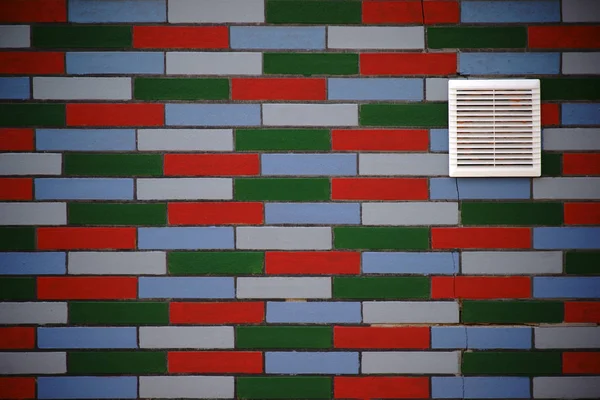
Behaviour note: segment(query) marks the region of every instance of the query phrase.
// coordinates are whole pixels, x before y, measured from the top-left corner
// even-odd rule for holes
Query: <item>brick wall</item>
[[[279,0],[1,0],[0,9],[0,309],[0,399],[85,399],[250,398],[255,399],[600,398],[600,51],[600,0],[479,1]],[[542,178],[452,179],[448,177],[447,79],[458,77],[539,77],[542,89],[543,173]]]

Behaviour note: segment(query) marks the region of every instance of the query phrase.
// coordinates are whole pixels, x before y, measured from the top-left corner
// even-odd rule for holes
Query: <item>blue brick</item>
[[[137,377],[130,377],[38,377],[37,380],[38,399],[137,399]]]
[[[465,75],[494,75],[498,74],[513,75],[536,74],[560,74],[560,53],[460,53],[460,72]]]
[[[73,349],[96,348],[137,348],[137,329],[134,327],[58,327],[47,328],[41,327],[37,329],[37,340],[39,348],[50,349]]]
[[[235,298],[234,278],[224,277],[140,277],[138,281],[138,290],[140,298],[185,298],[196,299],[219,298]]]
[[[432,377],[432,398],[471,399],[489,399],[530,398],[530,379],[525,377]]]
[[[533,297],[538,298],[600,298],[600,277],[534,277],[533,282]]]
[[[96,75],[107,74],[164,74],[164,54],[160,52],[68,52],[66,55],[66,68],[67,74],[78,75],[92,74]]]
[[[232,49],[293,49],[310,50],[325,49],[325,27],[275,27],[253,26],[232,26],[230,29],[230,45]]]
[[[35,199],[40,200],[133,200],[133,179],[123,178],[39,178],[35,180]]]
[[[459,349],[463,348],[476,349],[531,349],[531,329],[524,327],[511,327],[509,328],[499,327],[431,327],[431,347],[437,349]]]
[[[433,152],[449,152],[449,134],[447,129],[430,129],[430,150]]]
[[[458,253],[442,252],[421,253],[413,252],[364,252],[362,255],[362,273],[369,273],[398,274],[412,274],[429,275],[433,274],[448,275],[458,273],[459,261]]]
[[[328,176],[350,176],[357,175],[357,159],[356,154],[263,154],[261,157],[261,170],[263,175],[283,175]]]
[[[36,149],[50,151],[131,151],[136,149],[136,141],[135,130],[131,129],[38,129],[36,132]]]
[[[360,204],[356,203],[267,203],[265,206],[265,222],[268,224],[360,224]]]
[[[591,103],[586,104],[580,103],[567,103],[562,105],[562,125],[600,125],[600,103]]]
[[[66,254],[62,252],[4,252],[0,254],[0,275],[61,275],[66,273]]]
[[[359,366],[359,352],[265,352],[265,372],[276,374],[358,374]]]
[[[458,178],[458,188],[460,197],[457,192],[456,178],[432,178],[430,181],[430,198],[433,200],[441,200],[445,199],[452,200],[460,198],[460,200],[467,199],[530,199],[530,179],[524,178]]]
[[[270,323],[313,323],[317,324],[340,323],[361,323],[361,302],[267,302],[266,320]]]
[[[30,87],[29,78],[17,77],[19,78],[0,78],[0,99],[6,99],[21,100],[30,98]]]
[[[160,228],[138,228],[138,243],[139,249],[230,249],[234,248],[234,237],[233,228],[227,227],[162,227]]]
[[[461,22],[479,22],[502,23],[529,22],[560,22],[560,4],[558,0],[542,0],[522,1],[465,1],[461,2]]]
[[[258,126],[261,122],[261,107],[257,104],[167,104],[165,107],[166,121],[166,125],[177,126]]]
[[[600,228],[596,227],[579,227],[575,228],[567,227],[550,227],[546,228],[533,228],[533,247],[536,249],[600,249]]]
[[[423,98],[423,79],[381,78],[330,78],[328,81],[328,100],[392,100],[421,101]]]
[[[80,23],[127,22],[166,22],[166,0],[70,0],[68,10],[68,21]]]

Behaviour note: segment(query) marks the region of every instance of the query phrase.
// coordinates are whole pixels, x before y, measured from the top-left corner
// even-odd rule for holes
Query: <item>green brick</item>
[[[343,299],[426,299],[430,298],[430,280],[426,277],[333,277],[333,297]]]
[[[70,153],[64,155],[64,167],[65,175],[76,176],[160,176],[163,174],[163,163],[161,154],[100,154]]]
[[[361,5],[361,1],[349,0],[341,1],[335,0],[266,0],[266,22],[277,24],[360,24],[362,20]]]
[[[541,100],[600,100],[600,78],[561,78],[563,77],[554,79],[550,78],[545,79],[541,79]]]
[[[261,274],[263,271],[264,259],[264,253],[260,252],[169,252],[167,258],[169,273],[172,275],[244,275]]]
[[[129,26],[95,26],[77,25],[35,26],[32,27],[32,46],[40,48],[54,48],[58,49],[71,48],[130,48],[132,45],[132,28]]]
[[[35,300],[36,296],[36,282],[35,277],[4,277],[0,279],[0,300],[5,301],[31,300]]]
[[[450,48],[525,48],[527,44],[527,34],[526,27],[431,27],[427,29],[427,47],[433,49]]]
[[[16,227],[14,228],[0,228],[0,251],[27,250],[35,250],[35,228],[31,227]]]
[[[462,310],[461,316],[462,323],[558,323],[563,322],[564,307],[562,302],[550,301],[468,301],[464,300]]]
[[[238,326],[236,329],[236,348],[251,349],[326,349],[332,348],[333,336],[332,327],[298,326]]]
[[[409,228],[387,227],[334,227],[334,248],[339,249],[386,249],[409,250],[423,250],[429,248],[429,230],[426,228]]]
[[[358,54],[340,53],[264,53],[263,62],[264,74],[271,74],[306,75],[354,75],[359,73],[359,59]]]
[[[64,127],[66,123],[65,104],[54,104],[46,103],[42,104],[32,103],[21,103],[19,104],[0,104],[0,126],[7,127]]]
[[[563,221],[563,203],[553,202],[463,202],[461,206],[461,220],[464,225],[562,225]]]
[[[544,375],[561,374],[562,369],[560,352],[520,352],[464,352],[462,359],[462,373],[472,375]]]
[[[142,374],[167,373],[167,359],[166,352],[146,351],[101,351],[91,352],[69,352],[68,356],[67,373],[72,374]]]
[[[329,130],[323,129],[237,129],[235,137],[237,151],[330,151],[331,147]]]
[[[236,393],[238,399],[330,399],[332,390],[332,382],[330,377],[290,377],[282,376],[280,377],[237,377],[236,384]]]
[[[120,204],[114,203],[72,203],[68,205],[68,223],[72,225],[140,225],[144,226],[163,225],[167,225],[167,205],[163,203],[139,203],[141,204],[129,203]]]
[[[420,104],[365,104],[360,106],[360,125],[365,126],[395,126],[426,127],[444,127],[448,125],[448,103],[422,103]]]
[[[134,98],[141,100],[218,100],[229,99],[229,79],[206,79],[184,78],[135,78],[134,85]]]
[[[562,176],[562,155],[558,153],[552,153],[542,152],[541,156],[541,160],[542,176]]]
[[[77,325],[165,325],[169,323],[169,314],[168,303],[164,302],[134,302],[114,301],[112,302],[71,302],[69,305],[69,323]]]
[[[566,274],[585,275],[600,275],[600,252],[566,252]]]
[[[235,188],[235,199],[243,201],[326,201],[330,199],[330,188],[329,179],[323,178],[239,178],[234,180]]]

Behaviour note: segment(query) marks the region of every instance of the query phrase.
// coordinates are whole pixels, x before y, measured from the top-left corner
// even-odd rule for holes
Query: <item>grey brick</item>
[[[36,353],[30,352],[4,352],[0,354],[0,375],[31,374],[62,374],[67,372],[66,359],[66,353],[62,352],[40,352]]]
[[[223,75],[258,75],[262,74],[262,53],[241,52],[168,52],[166,56],[166,68],[167,74]]]
[[[0,48],[21,48],[30,47],[30,26],[26,25],[2,25],[0,28]]]
[[[22,203],[0,203],[0,225],[67,225],[67,220],[66,203],[38,203],[24,202]]]
[[[432,154],[419,153],[415,154],[359,154],[359,175],[394,175],[417,176],[448,176],[449,172],[448,159],[448,154]]]
[[[583,74],[585,75],[600,74],[600,52],[566,52],[562,54],[562,70],[563,74]]]
[[[592,177],[586,177],[576,178],[533,178],[533,199],[600,199],[600,178]]]
[[[138,129],[137,140],[138,150],[145,151],[207,151],[211,152],[222,151],[233,151],[233,131],[230,129]]]
[[[364,203],[362,207],[362,225],[454,225],[458,224],[458,203],[452,202],[397,202],[395,203]]]
[[[596,0],[566,0],[562,2],[562,18],[563,22],[600,22],[600,3]]]
[[[551,129],[544,129],[542,135],[542,146],[544,150],[582,150],[586,151],[595,150],[600,150],[600,128],[553,128]]]
[[[408,27],[356,27],[330,26],[328,29],[328,47],[336,49],[424,49],[424,29],[422,26]]]
[[[140,348],[193,349],[193,348],[204,349],[219,349],[234,348],[234,328],[229,326],[203,326],[199,327],[165,326],[159,327],[139,327],[139,334]]]
[[[237,278],[237,298],[256,298],[279,299],[297,299],[320,298],[331,298],[331,278],[327,277],[250,277],[246,278]]]
[[[426,100],[431,101],[448,101],[448,78],[428,78],[425,80],[426,86],[425,85],[426,91]]]
[[[598,376],[573,377],[561,376],[553,377],[533,377],[533,397],[545,399],[600,399],[600,380]]]
[[[62,155],[53,153],[4,153],[0,155],[0,175],[61,175]]]
[[[236,248],[243,249],[275,249],[286,250],[328,250],[332,248],[332,241],[331,228],[327,227],[236,227]]]
[[[358,104],[263,104],[263,124],[271,126],[354,126],[358,125]]]
[[[364,374],[385,374],[390,373],[394,374],[398,373],[405,374],[458,374],[460,370],[459,352],[456,351],[448,352],[439,351],[435,352],[417,351],[407,352],[362,352],[361,371]]]
[[[4,302],[0,304],[0,324],[35,324],[39,325],[52,324],[67,324],[67,303],[63,302]]]
[[[144,200],[161,200],[206,199],[216,200],[223,199],[232,199],[233,195],[233,184],[232,179],[228,178],[160,178],[156,179],[137,179],[137,199]]]
[[[222,398],[234,398],[234,376],[141,376],[139,379],[139,396],[142,398],[161,398],[165,399],[188,398],[207,398],[211,399]]]
[[[168,3],[168,19],[170,23],[178,23],[187,22],[194,23],[249,22],[264,22],[264,0],[170,0]]]
[[[372,302],[363,302],[363,323],[455,323],[459,322],[459,312],[458,303],[449,301],[419,302],[404,302],[384,301]]]
[[[33,77],[33,98],[47,100],[129,100],[132,98],[131,89],[131,78],[103,77]]]
[[[462,266],[461,273],[471,275],[527,275],[558,274],[562,273],[563,265],[563,254],[559,251],[512,252],[508,251],[499,252],[495,251],[471,252],[467,251],[462,253]]]
[[[567,327],[561,326],[555,327],[539,327],[534,329],[534,338],[535,348],[544,349],[573,349],[600,348],[600,327],[581,327],[571,326]]]
[[[163,252],[152,252],[70,252],[68,255],[68,273],[74,275],[162,275],[166,274],[166,254]]]

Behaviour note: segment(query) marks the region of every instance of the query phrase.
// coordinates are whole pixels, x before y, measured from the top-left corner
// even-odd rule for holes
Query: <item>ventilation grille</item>
[[[539,80],[531,79],[517,80],[449,80],[449,157],[451,177],[483,177],[522,176],[526,177],[541,176],[540,95]]]

